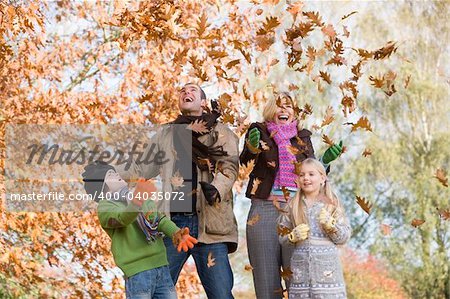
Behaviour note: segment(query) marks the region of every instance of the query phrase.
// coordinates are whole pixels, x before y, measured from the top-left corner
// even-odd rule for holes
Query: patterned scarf
[[[288,151],[288,146],[292,146],[291,145],[290,139],[294,137],[298,134],[297,122],[296,120],[288,124],[277,124],[273,122],[267,122],[267,128],[270,134],[274,134],[274,140],[278,147],[279,159],[279,168],[276,174],[275,180],[273,188],[290,187],[296,188],[294,171],[295,169],[293,162],[296,161],[296,157]]]

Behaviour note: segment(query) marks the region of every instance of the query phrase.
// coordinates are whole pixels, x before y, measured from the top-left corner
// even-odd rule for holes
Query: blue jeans
[[[125,279],[126,299],[176,299],[177,297],[176,291],[170,275],[169,269],[168,265],[141,272]]]
[[[192,255],[195,262],[198,274],[202,284],[208,297],[216,299],[234,298],[232,294],[233,282],[233,275],[228,257],[228,246],[224,243],[219,243],[209,244],[199,243],[187,252],[178,252],[172,243],[171,239],[166,237],[164,240],[167,252],[167,257],[169,262],[170,274],[175,285],[183,266],[190,255]],[[190,216],[180,215],[175,215],[170,219],[179,227],[189,227],[190,233],[193,237],[198,238],[198,220],[197,215]],[[211,253],[215,263],[214,266],[208,267],[208,254]]]

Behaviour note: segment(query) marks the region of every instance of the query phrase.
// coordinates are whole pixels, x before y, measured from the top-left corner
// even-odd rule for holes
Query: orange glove
[[[152,181],[153,180],[148,180],[148,181],[143,178],[139,178],[133,194],[133,198],[132,203],[139,207],[141,207],[143,204],[145,200],[150,199],[151,195],[151,193],[156,191],[156,188]]]
[[[173,243],[176,248],[177,246],[177,251],[181,253],[181,248],[184,252],[188,252],[188,248],[191,249],[195,246],[193,245],[198,243],[197,239],[189,235],[189,229],[189,227],[182,228],[175,232],[172,238]]]

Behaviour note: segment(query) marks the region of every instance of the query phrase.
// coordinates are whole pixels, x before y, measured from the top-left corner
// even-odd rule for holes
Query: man
[[[192,236],[198,239],[198,244],[186,253],[178,253],[169,238],[164,239],[166,246],[172,280],[175,284],[186,260],[191,254],[195,262],[199,276],[208,298],[232,298],[233,276],[228,257],[229,253],[236,251],[237,247],[237,224],[233,211],[233,200],[232,187],[238,175],[239,160],[238,145],[238,137],[225,125],[216,121],[220,115],[216,109],[208,112],[206,96],[201,87],[195,84],[187,84],[180,90],[178,105],[181,113],[176,120],[158,132],[153,141],[159,149],[164,151],[168,161],[160,167],[154,164],[146,165],[132,165],[132,169],[128,172],[129,176],[137,176],[132,173],[136,171],[143,177],[150,178],[160,174],[162,181],[162,189],[164,193],[175,191],[184,193],[185,201],[169,200],[164,200],[156,202],[178,227],[188,227]],[[179,128],[193,123],[202,124],[200,128],[191,127],[192,131],[188,131]],[[177,175],[183,178],[183,184],[174,184],[172,178]],[[186,156],[192,156],[192,161],[186,161]],[[125,172],[122,177],[128,177]]]

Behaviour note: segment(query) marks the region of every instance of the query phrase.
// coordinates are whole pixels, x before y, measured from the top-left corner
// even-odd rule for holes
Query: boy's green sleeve
[[[100,223],[103,228],[115,228],[124,227],[130,224],[135,221],[140,211],[138,207],[131,203],[127,205],[123,203],[110,201],[106,200],[101,200],[97,210]]]
[[[162,232],[167,236],[171,238],[175,232],[179,230],[179,229],[176,224],[167,217],[162,213],[159,213],[155,204],[153,200],[148,200],[144,203],[143,208],[145,214],[146,212],[147,218],[147,219],[153,222],[156,217],[159,216],[159,218],[158,231]]]

